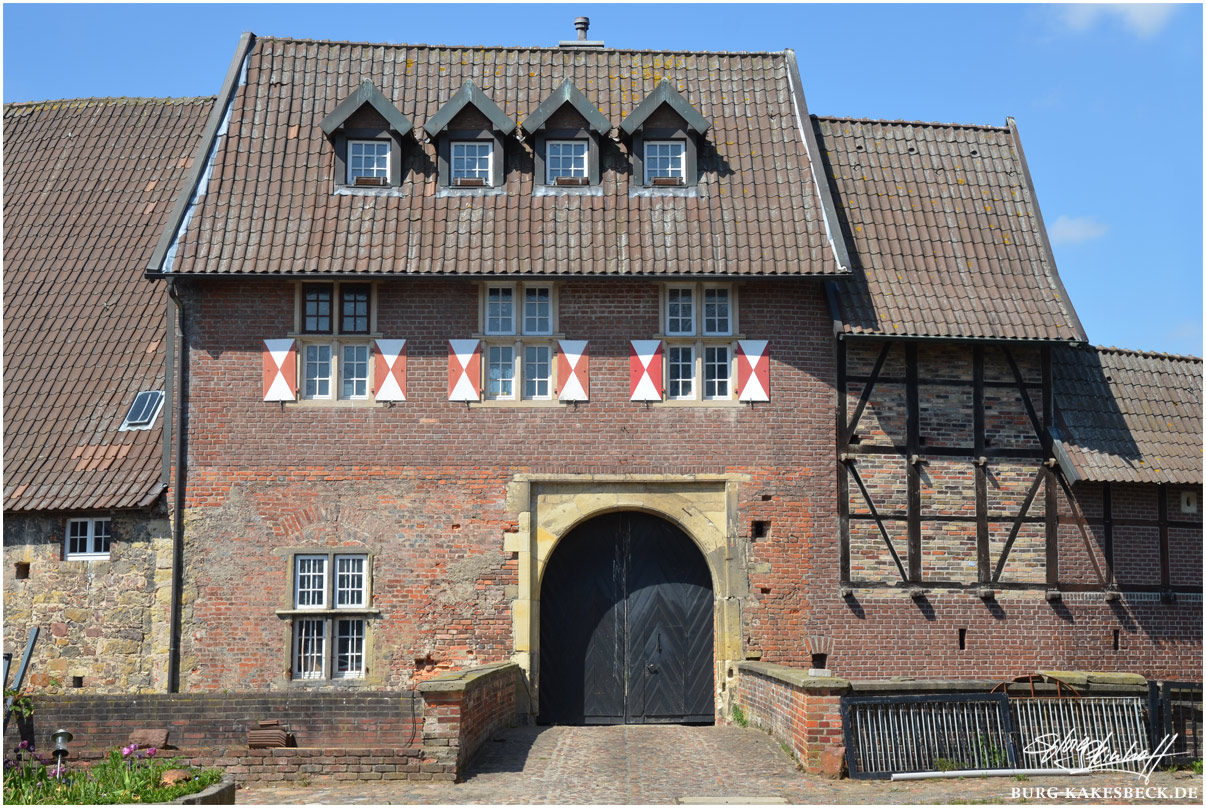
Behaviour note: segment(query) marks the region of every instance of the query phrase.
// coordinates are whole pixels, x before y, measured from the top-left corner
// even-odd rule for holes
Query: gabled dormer
[[[610,131],[610,123],[594,105],[567,79],[542,102],[522,124],[522,130],[534,139],[535,172],[534,184],[538,186],[598,186],[600,182],[600,140]]]
[[[699,142],[710,127],[710,123],[664,78],[657,86],[620,124],[621,132],[632,138],[633,170],[633,185],[655,187],[694,186],[698,180],[698,154]]]
[[[439,183],[443,188],[464,188],[501,187],[504,182],[504,163],[505,159],[504,138],[515,130],[515,123],[487,96],[470,79],[423,125],[427,136],[435,139],[437,144]]]
[[[401,184],[404,140],[413,127],[408,118],[367,78],[355,92],[344,100],[320,122],[319,126],[333,144],[335,156],[334,182],[336,187],[397,187]]]

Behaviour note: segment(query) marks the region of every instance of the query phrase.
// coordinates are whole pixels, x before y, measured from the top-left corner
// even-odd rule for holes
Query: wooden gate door
[[[710,574],[702,554],[681,530],[660,518],[638,513],[619,513],[596,518],[574,530],[554,553],[545,572],[541,595],[540,716],[542,722],[585,724],[713,722],[713,599]]]

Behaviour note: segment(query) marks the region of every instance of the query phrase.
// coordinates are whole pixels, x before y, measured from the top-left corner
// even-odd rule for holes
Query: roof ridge
[[[123,104],[121,103],[139,104],[162,103],[169,104],[179,104],[209,102],[213,102],[217,96],[204,96],[158,97],[88,97],[5,103],[3,107],[5,112],[11,109],[18,110],[45,107],[51,108],[64,107],[80,107]]]
[[[948,127],[982,130],[1009,132],[1008,126],[998,126],[986,124],[968,124],[953,122],[947,122],[912,120],[863,118],[846,116],[831,116],[812,114],[812,118],[818,120],[851,122],[856,123],[871,123],[939,127]]]
[[[1102,346],[1092,346],[1095,351],[1107,353],[1120,354],[1181,361],[1189,361],[1201,363],[1203,361],[1202,357],[1164,352],[1156,351],[1147,351],[1139,349],[1135,349],[1119,348],[1115,346]]]
[[[295,43],[396,48],[417,48],[433,50],[480,50],[503,51],[543,51],[573,53],[640,53],[674,55],[774,56],[784,56],[786,51],[720,51],[698,50],[669,50],[607,47],[598,49],[568,48],[557,46],[462,45],[447,45],[443,44],[374,42],[263,36],[257,36],[257,43],[266,42],[291,42]]]

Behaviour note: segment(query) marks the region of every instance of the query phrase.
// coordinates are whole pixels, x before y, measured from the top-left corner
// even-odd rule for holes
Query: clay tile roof
[[[1062,452],[1061,465],[1071,465],[1074,478],[1093,481],[1202,484],[1203,478],[1203,367],[1201,358],[1121,350],[1115,348],[1069,347],[1054,351],[1053,370],[1057,409],[1056,450]]]
[[[180,190],[214,99],[91,99],[5,105],[4,110],[4,509],[10,511],[147,507],[160,492],[162,414],[150,431],[117,431],[138,390],[163,390],[166,298],[162,287],[143,276],[143,270]]]
[[[786,53],[698,53],[574,49],[383,45],[263,38],[256,40],[247,59],[246,81],[234,95],[228,133],[218,141],[212,178],[198,202],[168,270],[180,274],[578,275],[735,276],[842,276],[828,238],[793,95],[793,68]],[[434,145],[407,138],[402,187],[394,194],[334,195],[334,153],[317,124],[368,79],[421,131],[452,96],[470,80],[512,121],[524,121],[559,87],[570,80],[615,128],[665,79],[712,124],[700,155],[701,180],[695,196],[630,194],[629,142],[603,138],[602,196],[533,193],[531,145],[509,135],[505,192],[453,197],[437,189]]]
[[[841,222],[855,264],[852,277],[835,285],[839,320],[849,334],[969,338],[1085,341],[1084,333],[1055,269],[1015,128],[816,117],[812,118]]]

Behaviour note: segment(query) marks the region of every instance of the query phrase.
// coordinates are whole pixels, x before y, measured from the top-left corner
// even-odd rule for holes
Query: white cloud
[[[1091,217],[1072,217],[1060,214],[1049,228],[1049,235],[1053,244],[1060,245],[1078,244],[1100,238],[1108,232],[1109,226]]]
[[[1063,21],[1074,31],[1086,31],[1103,19],[1112,19],[1119,22],[1132,33],[1141,38],[1148,38],[1153,36],[1165,26],[1177,8],[1175,4],[1124,3],[1120,4],[1072,4],[1063,6],[1062,12]]]

